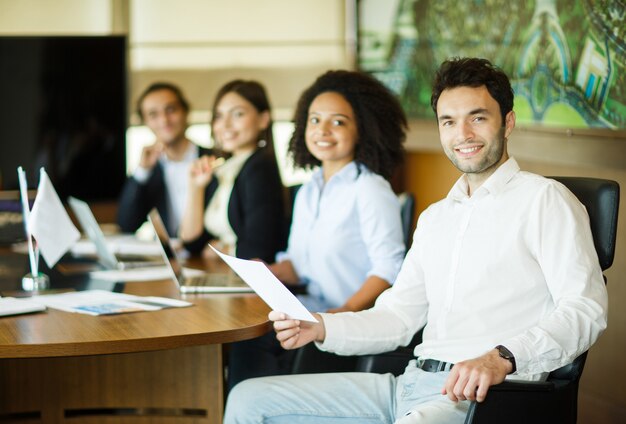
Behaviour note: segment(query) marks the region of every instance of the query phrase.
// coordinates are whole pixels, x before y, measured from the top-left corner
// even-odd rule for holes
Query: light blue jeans
[[[414,360],[409,362],[404,374],[397,378],[390,374],[358,373],[310,374],[266,377],[247,380],[237,385],[229,395],[224,420],[224,424],[253,424],[270,423],[277,424],[318,423],[322,424],[339,423],[387,424],[438,423],[452,424],[463,423],[469,406],[469,401],[454,403],[440,393],[449,372],[430,373],[417,368]]]

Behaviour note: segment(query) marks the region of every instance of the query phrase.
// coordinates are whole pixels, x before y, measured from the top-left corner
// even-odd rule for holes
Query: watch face
[[[516,364],[514,356],[507,348],[501,345],[495,346],[498,351],[500,356],[501,357],[511,362],[512,366],[512,370],[511,373],[514,373],[516,370]]]
[[[505,347],[501,345],[500,344],[497,348],[501,357],[502,357],[509,360],[513,359],[513,354]]]

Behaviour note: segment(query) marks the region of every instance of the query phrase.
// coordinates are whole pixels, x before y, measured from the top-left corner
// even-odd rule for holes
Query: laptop
[[[210,273],[206,274],[189,276],[184,275],[182,266],[171,244],[169,236],[165,226],[157,210],[153,208],[148,215],[148,220],[152,225],[160,245],[163,258],[171,272],[173,279],[177,285],[181,293],[233,293],[253,292],[253,289],[249,286],[238,276],[234,272],[230,271],[226,273]]]
[[[140,260],[128,261],[119,259],[109,247],[106,242],[106,238],[102,231],[89,206],[86,202],[70,196],[68,202],[87,237],[94,243],[99,261],[102,266],[107,269],[112,269],[123,270],[127,269],[163,265],[161,261]]]
[[[26,240],[26,234],[23,219],[22,204],[19,191],[0,191],[0,246],[8,246]],[[29,192],[29,200],[32,206],[32,200]]]

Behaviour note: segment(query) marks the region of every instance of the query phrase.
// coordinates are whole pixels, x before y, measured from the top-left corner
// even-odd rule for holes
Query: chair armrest
[[[402,375],[410,360],[415,359],[414,353],[414,349],[417,344],[421,343],[422,337],[422,330],[419,330],[413,337],[407,346],[400,347],[393,351],[372,355],[364,355],[359,358],[356,368],[357,372],[365,372],[385,374],[386,373],[391,373],[396,376]]]
[[[391,373],[396,376],[402,375],[409,361],[414,358],[413,353],[411,349],[403,349],[401,350],[374,355],[365,355],[359,358],[356,368],[358,372],[378,373],[382,374],[387,373]]]
[[[522,424],[531,423],[535,424],[548,423],[576,423],[576,405],[577,384],[563,380],[561,381],[535,382],[528,382],[506,381],[489,389],[486,399],[482,403],[475,402],[471,404],[464,424],[475,424],[501,422],[509,424]]]
[[[320,351],[312,342],[294,351],[295,355],[291,373],[296,374],[321,373],[340,372],[355,372],[356,366],[359,356],[344,356],[338,355],[328,352]]]
[[[490,387],[488,394],[496,392],[527,392],[531,391],[546,392],[555,390],[555,384],[551,381],[505,381],[497,385]]]

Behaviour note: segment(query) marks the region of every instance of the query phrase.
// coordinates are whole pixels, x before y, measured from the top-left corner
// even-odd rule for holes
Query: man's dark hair
[[[236,93],[254,106],[258,113],[268,112],[270,116],[268,127],[259,133],[257,141],[265,140],[265,147],[268,152],[274,152],[273,134],[272,130],[273,124],[271,113],[271,106],[264,86],[259,82],[252,80],[235,79],[222,86],[215,97],[212,108],[211,126],[212,128],[216,115],[216,109],[218,104],[225,95],[231,92]]]
[[[176,96],[178,101],[185,112],[189,112],[190,108],[189,102],[186,99],[182,93],[181,89],[177,86],[171,83],[167,82],[155,82],[146,88],[142,93],[138,99],[136,105],[136,112],[143,122],[144,118],[142,111],[142,104],[145,98],[150,94],[157,91],[165,90],[169,90]]]
[[[444,90],[459,87],[478,87],[485,86],[492,97],[496,100],[499,105],[502,118],[502,125],[504,125],[506,115],[513,109],[514,93],[507,76],[502,70],[485,59],[477,58],[460,58],[456,57],[447,60],[442,63],[435,76],[431,99],[431,106],[437,117],[437,105],[440,95]]]
[[[402,144],[406,138],[407,121],[403,110],[398,100],[386,87],[372,76],[357,71],[335,70],[324,73],[308,88],[300,96],[294,116],[295,129],[289,144],[289,152],[293,158],[295,165],[308,169],[322,163],[310,153],[306,146],[305,135],[310,105],[318,95],[327,92],[339,93],[351,106],[356,120],[358,141],[356,145],[354,161],[365,165],[371,170],[387,179],[391,178],[395,169],[404,159],[404,149]]]

